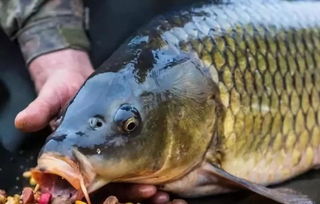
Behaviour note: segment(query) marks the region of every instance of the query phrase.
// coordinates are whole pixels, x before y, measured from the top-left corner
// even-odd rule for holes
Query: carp
[[[237,189],[247,189],[282,203],[312,203],[306,196],[265,186],[280,183],[319,166],[320,160],[320,1],[273,1],[228,1],[199,3],[192,6],[157,17],[128,40],[87,80],[62,114],[59,126],[48,138],[39,156],[37,165],[31,173],[44,191],[49,191],[55,196],[68,196],[74,200],[84,196],[89,200],[88,194],[111,182],[129,182],[159,185],[164,190],[186,197],[195,197],[227,192]]]

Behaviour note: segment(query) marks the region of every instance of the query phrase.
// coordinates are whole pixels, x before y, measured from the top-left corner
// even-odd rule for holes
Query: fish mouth
[[[37,167],[31,170],[32,177],[34,178],[39,185],[42,192],[46,192],[52,194],[53,199],[67,200],[73,202],[81,199],[85,197],[88,203],[91,203],[87,190],[86,186],[88,186],[90,182],[86,176],[81,173],[79,165],[69,158],[62,156],[57,155],[53,153],[45,153],[38,159],[38,163]]]

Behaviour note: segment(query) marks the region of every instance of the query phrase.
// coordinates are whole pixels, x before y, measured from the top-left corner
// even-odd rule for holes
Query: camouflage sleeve
[[[84,50],[89,50],[89,42],[84,30],[84,12],[82,0],[0,0],[0,24],[2,28],[11,39],[17,39],[19,43],[26,62],[29,63],[37,56],[62,49],[69,48]]]

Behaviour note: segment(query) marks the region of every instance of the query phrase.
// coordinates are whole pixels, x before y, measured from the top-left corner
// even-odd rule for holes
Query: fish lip
[[[86,192],[84,192],[83,186],[89,186],[89,181],[84,179],[84,177],[81,172],[78,164],[69,158],[65,156],[58,155],[54,153],[45,153],[40,156],[38,160],[38,164],[36,168],[32,169],[31,172],[32,176],[40,186],[43,191],[48,191],[53,194],[53,197],[60,195],[55,195],[55,186],[47,180],[57,180],[62,178],[66,180],[70,185],[70,191],[71,197],[68,198],[74,201],[78,199],[82,199],[85,195]]]

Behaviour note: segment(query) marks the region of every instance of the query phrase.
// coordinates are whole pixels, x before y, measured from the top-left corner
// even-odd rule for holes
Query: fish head
[[[200,163],[212,139],[217,117],[216,116],[217,105],[215,94],[218,94],[215,84],[205,71],[188,57],[174,60],[170,63],[154,64],[154,68],[148,72],[142,81],[136,67],[128,62],[122,70],[115,72],[98,72],[88,79],[67,108],[61,120],[59,127],[50,135],[39,156],[38,165],[33,171],[34,178],[45,188],[52,188],[52,184],[48,184],[47,180],[52,180],[51,176],[62,177],[76,190],[87,188],[90,193],[110,182],[131,182],[155,184],[161,184],[180,177]]]

